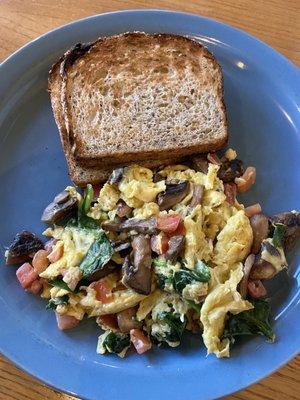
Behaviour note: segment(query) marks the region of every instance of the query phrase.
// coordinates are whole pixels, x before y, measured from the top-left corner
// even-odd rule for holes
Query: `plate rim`
[[[227,30],[231,31],[244,38],[252,40],[267,49],[269,53],[284,64],[288,70],[292,70],[296,75],[297,79],[300,78],[299,69],[292,61],[266,43],[252,35],[240,29],[215,19],[191,13],[170,10],[158,9],[132,9],[102,13],[78,19],[57,27],[49,31],[26,43],[2,61],[0,65],[0,74],[13,60],[13,62],[29,50],[35,46],[39,47],[41,42],[53,34],[56,34],[67,29],[71,29],[75,26],[83,22],[91,21],[106,16],[129,14],[145,14],[149,13],[168,14],[172,14],[204,20],[212,24],[218,25]],[[1,352],[8,360],[33,377],[41,382],[45,383],[50,387],[72,395],[77,395],[84,399],[91,398],[79,393],[77,394],[59,385],[54,384],[48,379],[40,377],[41,373],[32,372],[33,367],[29,368],[24,366],[22,361],[18,361],[16,356],[12,354],[8,355],[9,351],[5,352],[3,345],[1,343]],[[227,390],[222,396],[228,395],[244,389],[249,386],[272,374],[297,355],[298,351],[296,349],[293,353],[283,357],[281,362],[274,367],[269,368],[267,372],[259,377],[248,381],[246,386],[239,387],[234,390]]]

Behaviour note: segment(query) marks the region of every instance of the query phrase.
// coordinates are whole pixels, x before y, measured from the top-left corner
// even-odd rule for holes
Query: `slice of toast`
[[[166,34],[149,34],[134,32],[100,39],[91,44],[78,44],[65,54],[61,69],[63,79],[62,98],[67,131],[73,154],[79,164],[86,166],[111,164],[149,159],[161,159],[220,149],[227,141],[227,123],[223,95],[223,84],[221,68],[210,52],[200,44],[185,37]]]
[[[53,112],[59,130],[61,142],[66,159],[71,179],[77,186],[84,187],[89,183],[96,184],[106,181],[112,171],[113,167],[100,168],[98,167],[86,167],[78,165],[71,151],[68,140],[68,136],[65,123],[62,106],[61,105],[61,92],[62,80],[60,76],[60,66],[62,59],[53,66],[49,74],[48,89],[50,93]],[[157,160],[145,162],[142,162],[141,165],[151,168],[153,168],[163,165],[171,164],[178,159],[169,159],[162,162]]]

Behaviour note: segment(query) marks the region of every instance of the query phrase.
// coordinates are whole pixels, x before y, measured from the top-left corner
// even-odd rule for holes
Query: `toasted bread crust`
[[[106,38],[101,38],[94,42],[84,45],[78,44],[68,51],[65,55],[60,67],[60,75],[62,79],[61,99],[68,138],[72,152],[77,162],[83,166],[103,166],[109,164],[144,160],[149,158],[156,159],[163,159],[201,152],[214,151],[223,147],[226,143],[228,138],[226,112],[223,97],[223,80],[220,66],[209,51],[200,44],[185,37],[167,34],[157,34],[151,35],[139,32],[133,32]],[[119,38],[126,38],[134,43],[140,39],[156,40],[162,44],[177,41],[181,43],[188,43],[191,48],[209,61],[211,67],[220,80],[217,85],[217,95],[219,99],[220,109],[224,131],[221,136],[197,143],[186,144],[182,147],[174,146],[170,143],[166,146],[158,146],[149,150],[144,148],[140,151],[138,149],[128,149],[119,151],[115,150],[112,152],[103,148],[98,151],[91,151],[86,147],[85,143],[79,135],[74,131],[74,122],[70,110],[71,109],[69,87],[70,74],[76,74],[78,66],[80,63],[85,61],[87,56],[95,49],[100,46],[107,52],[107,48],[113,47],[113,44],[121,39]]]

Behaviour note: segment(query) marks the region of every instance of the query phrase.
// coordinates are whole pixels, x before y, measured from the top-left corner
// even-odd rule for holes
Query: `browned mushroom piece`
[[[193,195],[191,201],[189,205],[189,210],[190,210],[194,209],[197,205],[201,204],[203,198],[204,190],[204,186],[202,185],[194,185],[193,191]]]
[[[110,261],[100,269],[95,272],[87,277],[86,279],[90,282],[94,282],[118,270],[120,270],[120,266],[112,261]]]
[[[273,278],[276,274],[286,267],[285,259],[283,260],[281,254],[277,248],[271,244],[268,240],[263,240],[260,252],[256,255],[254,263],[250,273],[250,278],[254,280],[262,280],[269,279]],[[267,254],[270,261],[264,260]]]
[[[253,238],[252,253],[257,254],[259,251],[261,247],[262,241],[268,237],[269,227],[269,223],[268,219],[264,214],[260,213],[261,214],[256,214],[251,217],[250,219],[250,223],[252,228],[253,234]]]
[[[224,183],[234,182],[235,178],[242,176],[244,172],[244,168],[243,163],[241,160],[235,159],[230,161],[229,160],[223,161],[218,172],[218,176]]]
[[[102,224],[102,228],[107,231],[118,232],[127,232],[133,230],[139,233],[148,234],[152,234],[156,233],[156,227],[157,223],[156,218],[144,219],[131,218],[124,221],[119,222],[115,222],[107,221],[103,223]]]
[[[248,281],[251,270],[255,260],[255,256],[254,254],[250,254],[246,259],[244,263],[243,270],[244,275],[239,285],[239,291],[243,299],[244,298],[245,299],[247,295],[248,289]]]
[[[271,221],[278,223],[284,224],[286,228],[285,230],[284,239],[284,245],[285,249],[289,251],[290,250],[292,249],[296,241],[300,236],[300,213],[298,212],[284,212],[275,215],[271,217]]]
[[[108,184],[117,184],[122,180],[124,172],[124,168],[118,168],[113,170],[107,181]]]
[[[189,182],[187,181],[181,181],[183,182],[175,183],[167,183],[166,186],[166,190],[163,192],[158,194],[157,197],[157,202],[159,206],[160,210],[167,210],[179,203],[185,198],[189,191]]]
[[[199,171],[205,174],[207,174],[208,170],[208,163],[207,156],[205,155],[199,155],[192,157],[192,164],[193,168],[197,171]]]
[[[124,310],[118,313],[117,314],[117,318],[118,326],[121,332],[124,333],[129,333],[131,329],[137,329],[141,327],[141,323],[136,319],[136,307],[132,307]]]
[[[173,261],[178,257],[182,250],[184,245],[185,238],[184,236],[178,235],[179,236],[174,236],[170,238],[169,242],[169,246],[168,250],[165,255],[165,258],[168,260]]]
[[[43,249],[43,244],[38,237],[34,234],[28,231],[22,231],[15,236],[12,242],[8,248],[5,253],[6,265],[12,265],[29,261],[38,250]]]
[[[77,200],[76,196],[72,196],[68,191],[64,191],[55,196],[54,200],[44,210],[41,218],[42,222],[50,224],[59,223],[69,218],[74,214],[77,209]]]
[[[132,241],[133,255],[133,264],[128,256],[126,257],[122,269],[123,276],[122,281],[124,285],[132,289],[138,293],[146,295],[150,294],[151,288],[151,268],[152,260],[151,255],[150,238],[140,234],[134,237]]]

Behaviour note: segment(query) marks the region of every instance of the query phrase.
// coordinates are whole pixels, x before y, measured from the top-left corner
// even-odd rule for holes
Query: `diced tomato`
[[[71,329],[75,327],[79,324],[80,321],[74,317],[73,316],[65,315],[61,315],[57,313],[56,314],[57,324],[59,329],[62,330],[66,330]]]
[[[158,216],[157,221],[157,229],[158,229],[169,234],[169,233],[175,232],[179,225],[182,220],[180,215],[179,214],[167,215],[162,214]]]
[[[37,251],[34,256],[32,261],[32,265],[35,271],[39,274],[42,272],[49,266],[50,262],[48,258],[47,259],[48,253],[47,251],[42,249],[42,250]]]
[[[216,153],[208,153],[207,156],[207,160],[211,163],[216,165],[220,165],[222,164],[219,158]]]
[[[97,317],[96,321],[98,325],[103,326],[107,328],[118,330],[118,325],[117,318],[116,314],[106,314],[108,315],[104,315]]]
[[[43,284],[41,280],[39,279],[37,279],[32,282],[32,284],[25,290],[33,294],[37,294],[36,295],[40,293],[43,287]]]
[[[112,295],[110,290],[106,284],[105,281],[101,280],[94,282],[89,286],[92,287],[96,292],[96,298],[97,300],[102,302],[103,303],[109,303],[111,300]]]
[[[30,263],[24,263],[24,264],[20,266],[16,272],[17,279],[18,279],[22,287],[25,289],[29,288],[32,283],[38,278],[38,275],[34,270]]]
[[[134,329],[130,330],[130,339],[134,346],[138,354],[142,354],[150,349],[151,349],[151,343],[150,341],[144,334],[140,329]]]
[[[182,220],[181,220],[176,230],[175,231],[168,234],[169,237],[176,236],[185,236],[186,234],[186,229],[184,225],[184,221]]]
[[[60,245],[55,246],[51,252],[47,257],[51,264],[57,261],[62,257],[64,250],[64,248],[63,243],[60,243]]]
[[[44,244],[44,248],[47,252],[49,254],[51,253],[53,248],[57,242],[57,240],[53,238],[49,240]]]
[[[94,195],[93,197],[93,201],[97,201],[100,193],[100,191],[102,187],[103,186],[99,184],[95,184],[94,186],[93,184],[93,191]]]
[[[247,191],[255,182],[256,178],[256,171],[255,167],[250,167],[252,166],[248,167],[247,167],[244,173],[241,177],[235,178],[235,184],[236,182],[238,192],[242,193]]]
[[[151,248],[155,253],[159,255],[164,254],[166,253],[169,247],[169,237],[163,234],[159,235],[155,235],[151,237]]]
[[[266,296],[267,292],[264,286],[260,280],[249,280],[248,283],[248,292],[252,298],[260,298]]]
[[[262,210],[261,207],[259,203],[256,203],[256,204],[249,206],[244,209],[244,211],[247,217],[250,218],[254,215],[261,213]]]
[[[225,192],[227,202],[231,205],[233,205],[235,202],[236,198],[236,194],[237,188],[236,184],[232,183],[225,183],[224,186],[224,194]]]

